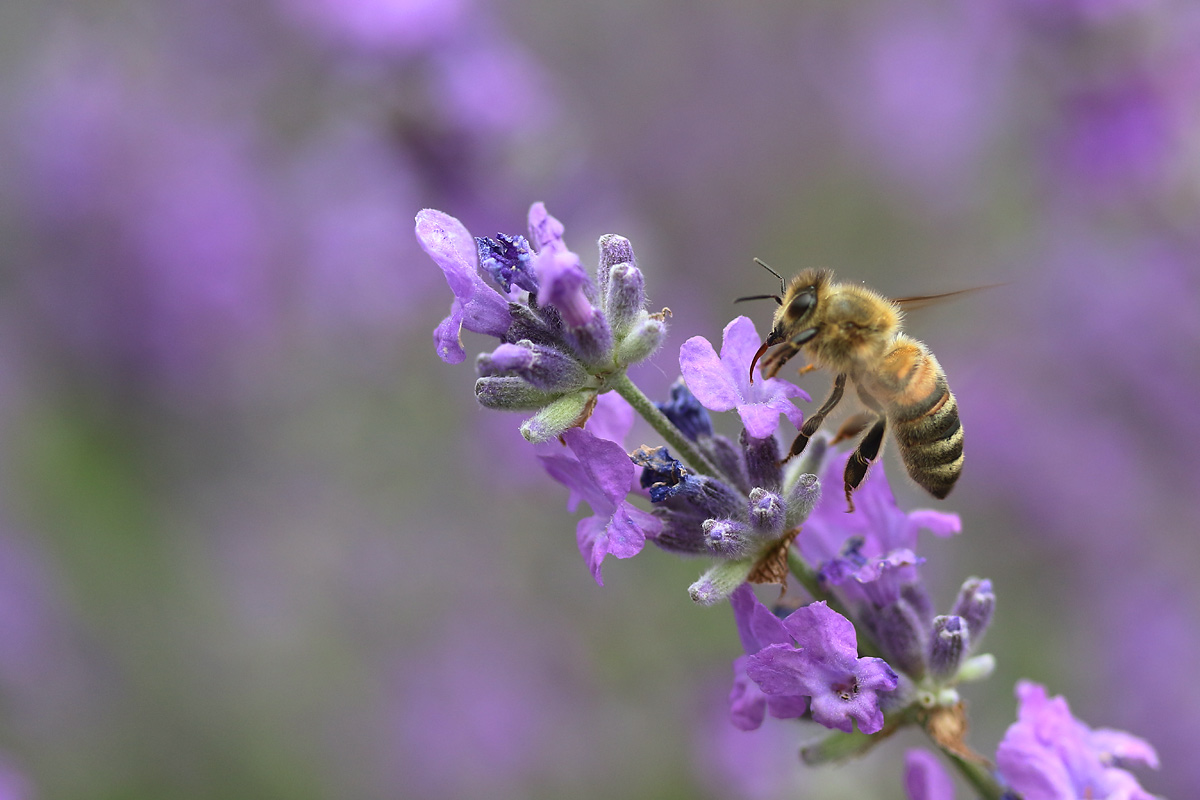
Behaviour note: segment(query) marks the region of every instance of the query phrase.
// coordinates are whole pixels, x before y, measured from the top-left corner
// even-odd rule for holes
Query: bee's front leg
[[[804,422],[797,436],[793,442],[788,455],[784,460],[785,462],[803,451],[811,437],[819,428],[827,414],[835,408],[840,401],[843,395],[847,378],[846,373],[840,373],[835,378],[830,395],[819,409]]]

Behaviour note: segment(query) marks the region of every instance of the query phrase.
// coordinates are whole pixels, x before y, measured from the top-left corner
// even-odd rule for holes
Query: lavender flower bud
[[[737,560],[722,560],[717,562],[688,588],[689,595],[693,601],[701,605],[710,606],[725,599],[746,580],[754,566],[752,558]]]
[[[959,615],[937,616],[933,621],[933,634],[931,640],[929,663],[930,672],[935,679],[944,681],[955,676],[959,669],[963,659],[970,647],[970,638],[966,622]]]
[[[538,313],[553,309],[535,309],[522,303],[509,302],[509,312],[512,321],[504,337],[509,342],[528,340],[536,344],[551,345],[561,342],[561,319],[556,311],[548,317]]]
[[[756,486],[749,495],[749,518],[757,531],[777,538],[783,532],[786,513],[784,501],[780,496]]]
[[[563,336],[585,364],[594,365],[603,365],[612,360],[613,337],[605,315],[598,310],[593,312],[584,323],[575,325],[569,321],[565,312],[563,318],[569,327]]]
[[[881,608],[872,608],[864,615],[864,619],[883,651],[888,663],[906,673],[917,681],[923,678],[926,672],[927,628],[910,604],[902,599]]]
[[[524,411],[540,409],[555,401],[560,395],[538,389],[521,377],[511,376],[495,376],[478,378],[475,385],[475,392],[478,402],[486,408],[501,410]]]
[[[800,475],[786,496],[787,513],[786,526],[791,528],[799,525],[807,519],[819,501],[821,494],[821,488],[819,480],[815,474],[807,473]]]
[[[646,300],[644,275],[635,267],[625,262],[612,267],[609,278],[606,300],[606,312],[615,337],[621,340],[633,324],[643,312]]]
[[[591,392],[573,392],[563,396],[543,407],[532,417],[520,426],[520,432],[527,441],[535,444],[550,441],[560,436],[566,431],[581,424],[588,406],[595,400],[595,394]]]
[[[659,534],[652,541],[663,550],[684,555],[700,555],[710,553],[706,536],[703,531],[700,519],[686,514],[680,514],[661,507],[654,509],[655,516],[664,522]]]
[[[951,613],[964,619],[967,625],[972,646],[977,647],[991,621],[995,606],[995,597],[990,580],[971,577],[965,581],[952,608]]]
[[[778,442],[773,435],[761,439],[750,436],[744,428],[739,437],[744,454],[750,486],[777,488],[782,481],[782,471],[779,463],[780,457]]]
[[[677,378],[670,388],[670,400],[665,403],[654,404],[683,435],[694,442],[701,437],[712,436],[714,432],[710,415],[688,389],[682,378]]]
[[[666,333],[666,323],[657,316],[643,313],[643,317],[637,322],[633,326],[619,343],[617,350],[616,357],[618,364],[625,366],[645,360],[657,350],[664,340]]]
[[[715,434],[710,436],[702,436],[698,442],[699,448],[722,473],[727,476],[736,488],[745,494],[749,493],[751,486],[748,481],[742,452],[727,437]]]
[[[687,476],[679,485],[681,497],[692,507],[708,518],[731,518],[744,508],[745,500],[735,491],[719,480],[706,476]]]
[[[609,292],[608,282],[612,268],[619,264],[627,264],[636,268],[636,261],[630,241],[622,236],[614,234],[605,234],[599,238],[599,263],[597,274],[601,297],[607,297]]]
[[[477,370],[481,378],[508,373],[523,378],[536,388],[549,392],[562,393],[577,391],[585,386],[589,378],[587,371],[571,357],[552,348],[535,345],[527,339],[513,344],[502,344],[489,354],[481,354],[477,359]]]
[[[707,519],[702,524],[702,529],[708,549],[715,554],[725,558],[740,558],[748,554],[757,541],[751,528],[742,522],[728,519]]]
[[[995,668],[995,658],[990,652],[967,658],[962,664],[957,675],[957,680],[965,682],[972,682],[982,680],[991,676]]]

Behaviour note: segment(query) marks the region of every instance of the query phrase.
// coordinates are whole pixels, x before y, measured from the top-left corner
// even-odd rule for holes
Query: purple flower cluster
[[[439,356],[449,364],[465,360],[461,329],[497,337],[502,344],[477,360],[476,397],[487,408],[538,412],[520,427],[525,438],[534,443],[548,442],[586,421],[601,393],[608,391],[629,365],[646,359],[658,348],[665,334],[664,314],[650,314],[645,308],[644,280],[627,239],[612,235],[600,239],[600,261],[594,283],[583,270],[579,257],[563,243],[563,225],[536,202],[529,211],[529,237],[500,235],[494,238],[473,238],[460,221],[442,212],[426,208],[416,216],[416,238],[444,273],[454,296],[451,312],[436,329],[434,339]],[[482,268],[494,285],[483,279]]]
[[[430,209],[417,216],[420,243],[443,270],[454,295],[452,310],[434,334],[439,354],[448,363],[466,359],[460,329],[496,336],[501,345],[477,358],[477,399],[487,407],[538,412],[521,426],[548,473],[570,490],[569,509],[586,500],[593,514],[577,522],[576,540],[586,565],[599,584],[604,557],[630,558],[651,541],[670,553],[714,558],[712,566],[688,589],[693,601],[707,606],[729,598],[745,654],[736,659],[729,702],[733,725],[745,731],[758,729],[767,717],[811,720],[831,730],[828,749],[803,753],[813,764],[863,749],[867,738],[917,721],[947,752],[963,753],[959,684],[990,676],[995,660],[979,650],[997,603],[990,579],[965,580],[947,614],[939,615],[920,574],[919,535],[923,529],[947,538],[963,528],[956,513],[900,509],[879,464],[858,489],[855,511],[846,513],[839,497],[821,498],[821,481],[839,482],[848,453],[839,454],[819,435],[795,461],[784,462],[776,432],[781,414],[798,427],[803,416],[790,400],[808,395],[785,381],[752,375],[750,365],[760,343],[752,322],[741,316],[726,326],[720,353],[703,337],[689,338],[680,349],[680,375],[666,402],[652,403],[630,382],[625,369],[651,353],[663,336],[662,318],[646,312],[643,281],[627,241],[614,235],[601,239],[600,269],[593,282],[563,239],[563,226],[536,203],[529,214],[529,235],[473,239],[456,219]],[[1005,784],[1028,799],[1077,797],[1148,798],[1125,766],[1157,763],[1155,752],[1140,739],[1115,731],[1093,731],[1072,718],[1062,698],[1048,699],[1041,688],[1024,682],[1018,689],[1022,710],[998,751],[998,771],[973,774],[999,796]],[[904,779],[911,798],[951,800],[954,785],[928,753],[912,752]],[[775,613],[757,599],[749,583],[786,583],[791,572],[813,598]],[[668,443],[625,449],[634,410],[641,414]],[[709,411],[736,411],[743,426],[737,442],[717,432]]]

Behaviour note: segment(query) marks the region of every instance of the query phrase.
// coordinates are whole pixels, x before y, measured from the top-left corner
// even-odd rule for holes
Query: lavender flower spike
[[[592,508],[593,516],[580,520],[577,527],[577,542],[584,559],[598,584],[602,585],[601,566],[605,557],[610,554],[618,558],[630,558],[641,551],[647,537],[656,535],[662,525],[658,519],[628,503],[626,499],[634,484],[638,471],[623,449],[614,442],[599,438],[583,428],[570,428],[562,434],[574,457],[558,454],[540,457],[550,475],[587,502]]]
[[[1004,780],[1026,800],[1057,800],[1061,798],[1111,798],[1115,800],[1155,800],[1124,767],[1141,765],[1158,768],[1158,758],[1153,748],[1142,739],[1117,730],[1093,730],[1075,718],[1062,696],[1050,698],[1043,686],[1022,680],[1016,690],[1019,702],[1018,719],[1007,731],[997,750],[997,767]]]
[[[751,360],[761,341],[751,320],[743,315],[728,323],[724,331],[720,357],[706,338],[697,336],[685,341],[680,352],[680,368],[687,386],[704,407],[713,411],[728,411],[736,408],[749,435],[757,439],[764,439],[773,435],[778,425],[778,416],[782,413],[798,428],[803,420],[803,412],[790,402],[790,398],[799,397],[811,400],[803,390],[781,379],[760,379],[751,385],[749,381]]]
[[[862,733],[876,733],[883,728],[884,715],[879,705],[880,694],[897,689],[898,675],[880,658],[858,657],[856,632],[852,623],[822,602],[815,602],[792,613],[782,621],[796,644],[772,644],[751,657],[746,671],[767,695],[806,695],[810,697],[812,718],[824,726],[850,733],[856,721]]]
[[[445,363],[461,363],[465,358],[465,350],[460,337],[461,328],[502,338],[511,324],[508,301],[498,292],[484,282],[478,271],[478,248],[475,240],[459,220],[438,210],[424,209],[416,215],[416,235],[422,247],[443,271],[454,296],[451,312],[435,330],[434,339],[438,354]]]

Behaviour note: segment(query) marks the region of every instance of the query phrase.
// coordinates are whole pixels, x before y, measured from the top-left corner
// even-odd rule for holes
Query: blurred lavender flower
[[[749,435],[759,440],[774,435],[780,414],[784,414],[798,430],[803,421],[803,412],[791,403],[789,398],[800,397],[807,401],[811,399],[803,390],[784,380],[777,378],[763,379],[759,368],[755,367],[756,382],[750,383],[750,363],[761,342],[750,318],[740,316],[728,324],[723,331],[722,349],[719,357],[707,339],[698,335],[686,341],[680,349],[680,369],[689,389],[706,409],[721,412],[736,409]]]
[[[147,377],[195,393],[223,385],[215,380],[264,343],[276,316],[269,284],[270,260],[276,244],[270,222],[268,188],[256,162],[254,129],[224,118],[209,106],[205,92],[170,91],[133,78],[109,59],[80,47],[41,84],[33,84],[17,129],[17,150],[21,153],[28,229],[35,237],[38,267],[23,274],[40,317],[41,335],[75,356],[88,370]]]
[[[953,781],[943,768],[935,755],[925,750],[913,749],[906,752],[904,783],[909,800],[954,800],[955,796]]]
[[[883,729],[884,715],[879,705],[881,694],[895,690],[899,684],[897,675],[882,658],[858,657],[856,632],[852,623],[822,602],[815,602],[789,615],[781,622],[793,641],[786,643],[771,643],[750,657],[746,672],[768,696],[807,696],[811,698],[812,719],[823,725],[850,733],[856,721],[862,733],[875,733]]]
[[[405,56],[446,37],[463,19],[471,5],[470,0],[277,0],[283,12],[316,36],[364,50],[392,56]]]
[[[1043,686],[1022,680],[1016,691],[1019,702],[1018,719],[1007,731],[997,750],[997,765],[1001,776],[1026,800],[1057,800],[1068,797],[1123,798],[1129,800],[1153,800],[1153,796],[1141,788],[1136,779],[1125,767],[1141,766],[1158,767],[1158,758],[1153,748],[1142,739],[1111,729],[1091,729],[1073,717],[1065,699],[1061,697],[1050,698]]]

